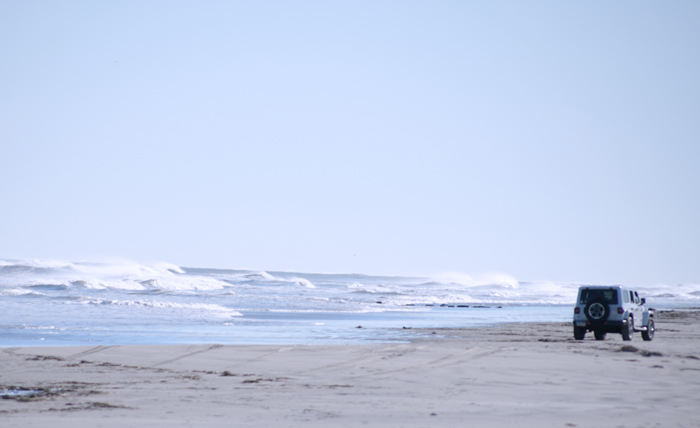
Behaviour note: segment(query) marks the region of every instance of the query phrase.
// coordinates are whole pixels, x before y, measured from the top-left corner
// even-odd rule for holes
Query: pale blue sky
[[[696,1],[537,2],[319,1],[315,2],[139,1],[92,2],[2,1],[0,9],[0,257],[79,260],[97,257],[121,257],[141,261],[165,261],[186,266],[380,274],[412,274],[505,272],[519,279],[638,284],[700,282],[700,3]]]

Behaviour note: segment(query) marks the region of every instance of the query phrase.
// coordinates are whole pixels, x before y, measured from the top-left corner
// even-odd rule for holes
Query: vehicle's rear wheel
[[[579,327],[574,326],[574,336],[575,340],[582,340],[585,338],[586,330],[585,328]]]
[[[655,331],[654,323],[655,322],[651,319],[650,318],[647,324],[647,330],[642,332],[642,336],[643,340],[647,341],[651,341],[653,339]]]
[[[596,341],[597,340],[605,340],[606,334],[606,332],[602,331],[595,330],[594,333]]]
[[[622,339],[625,341],[631,341],[634,332],[633,321],[633,317],[629,316],[627,320],[627,326],[623,325],[621,333],[622,333]]]

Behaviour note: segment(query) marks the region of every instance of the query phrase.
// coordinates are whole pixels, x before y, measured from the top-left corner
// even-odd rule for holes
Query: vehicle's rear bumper
[[[595,330],[604,332],[619,333],[622,331],[623,327],[627,328],[627,320],[623,320],[617,321],[613,320],[609,320],[601,323],[592,323],[589,321],[574,321],[573,323],[575,327],[585,327],[587,331],[593,331]]]

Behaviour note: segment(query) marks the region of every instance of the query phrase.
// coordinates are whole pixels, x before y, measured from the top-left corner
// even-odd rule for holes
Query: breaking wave
[[[227,284],[214,278],[204,276],[188,275],[179,267],[168,263],[156,263],[151,266],[123,260],[99,263],[87,262],[70,262],[27,260],[0,260],[0,286],[28,287],[37,286],[63,286],[71,288],[79,287],[94,289],[105,289],[142,290],[155,289],[178,290],[208,290],[224,288]]]
[[[129,301],[119,297],[119,293],[166,293],[190,296],[195,300],[214,294],[221,298],[234,299],[236,307],[283,310],[350,311],[365,310],[381,303],[383,310],[418,304],[566,305],[574,301],[580,283],[545,281],[521,281],[506,273],[494,272],[472,275],[456,272],[449,272],[426,277],[399,277],[352,274],[327,274],[181,267],[167,263],[142,264],[124,260],[112,260],[104,262],[70,262],[51,260],[0,260],[0,295],[11,298],[55,296],[105,291],[113,291],[113,301]],[[660,284],[636,288],[652,304],[700,302],[700,285],[695,282],[675,285]]]

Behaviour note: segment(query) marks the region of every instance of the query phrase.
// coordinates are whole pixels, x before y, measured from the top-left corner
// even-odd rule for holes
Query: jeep
[[[583,340],[587,331],[593,331],[596,340],[604,340],[607,333],[620,333],[625,341],[631,340],[634,332],[641,332],[643,340],[649,341],[653,339],[655,330],[654,323],[654,310],[645,307],[645,299],[640,297],[636,291],[618,286],[581,286],[579,290],[576,305],[574,309],[573,324],[574,336],[575,340]]]

